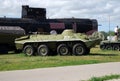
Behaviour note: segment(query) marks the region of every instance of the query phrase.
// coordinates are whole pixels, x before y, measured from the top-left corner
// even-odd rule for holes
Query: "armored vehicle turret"
[[[35,34],[30,35],[21,37],[16,39],[15,41],[16,47],[19,50],[23,50],[23,54],[24,53],[29,56],[37,54],[41,56],[44,56],[51,55],[55,52],[58,52],[55,54],[59,54],[64,56],[65,55],[73,54],[74,55],[80,55],[89,54],[91,48],[95,46],[98,43],[99,39],[99,38],[90,37],[90,38],[86,35],[80,33],[76,33],[72,30],[71,29],[67,29],[62,32],[62,34],[58,34],[54,33],[51,35]]]

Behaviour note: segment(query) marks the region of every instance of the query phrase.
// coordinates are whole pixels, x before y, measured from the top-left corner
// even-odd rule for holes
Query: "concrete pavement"
[[[99,77],[100,76],[115,74],[120,74],[120,62],[112,62],[114,63],[109,63],[93,64],[86,65],[70,66],[60,67],[46,68],[34,69],[30,70],[26,70],[10,71],[0,72],[0,81],[76,81],[87,80],[92,77],[95,76]]]

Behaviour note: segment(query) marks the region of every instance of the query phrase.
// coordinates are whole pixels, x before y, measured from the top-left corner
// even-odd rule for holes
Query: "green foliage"
[[[104,32],[106,31],[102,31],[99,33],[102,33],[105,37],[106,40],[107,38],[107,36],[114,36],[114,34],[115,36],[114,31]]]
[[[87,81],[103,81],[115,79],[119,79],[120,77],[120,75],[116,75],[118,74],[114,75],[108,75],[101,77],[93,77],[89,80]]]
[[[114,34],[115,36],[114,31],[110,31],[109,30],[108,35],[114,36]]]
[[[106,41],[107,37],[107,36],[109,36],[110,35],[106,32],[102,31],[99,33],[102,33],[104,36]]]

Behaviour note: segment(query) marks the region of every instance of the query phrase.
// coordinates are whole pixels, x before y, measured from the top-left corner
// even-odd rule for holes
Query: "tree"
[[[114,31],[109,31],[108,34],[110,36],[114,36],[114,34],[115,36]]]
[[[99,32],[102,33],[104,36],[106,41],[108,35],[109,35],[107,32],[103,31]]]

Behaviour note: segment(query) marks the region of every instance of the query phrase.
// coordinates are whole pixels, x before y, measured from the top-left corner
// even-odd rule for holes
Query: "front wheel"
[[[32,56],[34,54],[34,50],[33,46],[29,45],[26,45],[23,49],[23,53],[27,55],[28,56]]]
[[[73,54],[78,56],[83,55],[85,54],[87,50],[86,51],[86,47],[82,44],[75,44],[73,47]]]
[[[41,45],[39,46],[37,51],[40,56],[47,56],[49,54],[49,50],[47,45]]]

